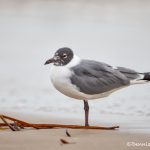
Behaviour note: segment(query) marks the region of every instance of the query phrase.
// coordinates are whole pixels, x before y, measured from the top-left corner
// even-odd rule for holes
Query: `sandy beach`
[[[19,131],[14,132],[9,129],[5,130],[0,130],[0,150],[44,150],[53,149],[57,150],[62,149],[70,150],[81,149],[91,150],[92,149],[97,150],[104,149],[106,150],[110,149],[114,150],[119,149],[124,150],[129,149],[149,150],[150,146],[149,143],[150,143],[149,139],[150,139],[149,129],[144,128],[146,129],[144,133],[132,132],[131,128],[132,130],[133,124],[132,127],[128,127],[125,131],[125,126],[123,126],[119,129],[112,131],[100,130],[78,129],[68,129],[69,134],[70,132],[71,137],[66,136],[66,129],[42,129],[38,130],[34,129],[30,129],[30,128]],[[22,114],[18,112],[5,113],[3,111],[3,114],[15,117],[22,120],[34,123],[47,123],[76,124],[81,124],[82,121],[79,119],[60,118],[57,116],[44,116],[29,114]],[[68,144],[62,144],[61,140],[59,139],[63,139],[70,143]],[[106,124],[106,126],[111,126],[111,124]],[[143,146],[139,145],[141,144],[145,144]],[[148,131],[147,133],[146,130]]]

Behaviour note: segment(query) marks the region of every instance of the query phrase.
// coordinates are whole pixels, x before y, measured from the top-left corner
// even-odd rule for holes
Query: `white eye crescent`
[[[63,54],[63,58],[67,58],[67,54]]]

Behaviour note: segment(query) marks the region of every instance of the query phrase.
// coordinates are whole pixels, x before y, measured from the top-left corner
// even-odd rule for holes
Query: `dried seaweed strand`
[[[3,115],[0,115],[1,118],[4,118],[10,120],[14,122],[16,122],[16,126],[18,126],[22,128],[27,127],[32,127],[36,129],[41,129],[56,128],[65,128],[80,129],[93,129],[108,130],[113,130],[117,128],[119,128],[119,126],[107,127],[91,126],[85,126],[75,125],[71,125],[55,124],[33,124],[22,121],[14,118]],[[0,123],[0,126],[12,126],[10,127],[14,126],[14,123],[11,123],[7,124],[3,121],[5,123]],[[69,132],[68,135],[66,136],[69,136]]]

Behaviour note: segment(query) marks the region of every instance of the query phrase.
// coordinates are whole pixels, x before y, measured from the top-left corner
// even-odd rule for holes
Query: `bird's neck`
[[[68,68],[74,67],[75,66],[79,64],[81,60],[81,58],[76,55],[74,55],[72,59],[66,66]]]

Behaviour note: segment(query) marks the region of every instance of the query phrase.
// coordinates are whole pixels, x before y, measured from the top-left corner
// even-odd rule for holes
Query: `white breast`
[[[51,69],[51,76],[50,74],[51,80],[55,88],[62,93],[70,97],[77,99],[81,99],[83,100],[84,98],[82,94],[83,93],[80,93],[78,88],[75,85],[71,84],[70,77],[73,73],[70,69],[72,67],[79,64],[80,62],[80,58],[76,56],[74,56],[74,57],[70,63],[64,66],[57,66],[53,65]]]

